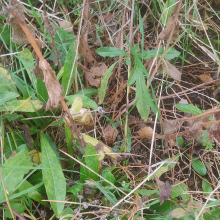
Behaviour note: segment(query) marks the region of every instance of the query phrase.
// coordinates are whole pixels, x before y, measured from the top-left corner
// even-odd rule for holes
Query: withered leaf
[[[73,28],[72,24],[66,21],[58,21],[60,27],[67,31],[71,32]]]
[[[164,30],[159,34],[158,39],[159,40],[164,40],[169,38],[171,31],[173,27],[174,26],[175,26],[174,29],[175,27],[171,41],[176,40],[178,38],[179,34],[179,24],[177,21],[175,24],[175,16],[171,16],[168,21],[166,26]]]
[[[10,14],[7,19],[7,23],[13,27],[12,40],[12,42],[19,44],[28,44],[30,43],[26,35],[20,26],[16,18],[11,14]],[[25,23],[25,16],[23,10],[23,6],[19,1],[15,0],[11,0],[8,8],[13,11],[15,15],[17,15],[20,19],[22,21]],[[27,25],[29,30],[33,37],[34,35],[35,37],[35,32],[32,26]]]
[[[138,131],[137,132],[140,137],[140,138],[149,140],[149,142],[152,138],[153,133],[153,129],[151,127],[147,126],[146,126],[142,128]]]
[[[200,17],[195,14],[194,15],[192,14],[188,14],[188,17],[191,22],[193,22],[193,26],[194,25],[200,30],[204,30],[205,27],[205,30],[208,30],[208,26],[206,25],[204,23],[202,26],[202,22],[203,22],[200,18]],[[203,26],[203,25],[204,25],[204,29]]]
[[[92,52],[89,47],[88,43],[82,38],[84,37],[81,37],[80,40],[79,48],[79,52],[85,59],[88,63],[95,63],[96,61],[94,57],[93,56]]]
[[[213,81],[213,78],[210,76],[204,73],[204,74],[197,76],[201,81],[205,82],[209,82]]]
[[[172,189],[168,180],[167,180],[162,188],[159,188],[160,197],[159,195],[160,204],[164,203],[164,201],[168,199],[170,196],[171,198],[172,190]]]
[[[172,134],[179,131],[183,123],[184,122],[177,119],[175,120],[164,120],[162,124],[163,126],[163,130],[165,135]]]
[[[108,68],[104,62],[99,62],[101,63],[96,63],[92,66],[90,70],[95,76],[99,77],[103,76],[108,69]]]
[[[22,125],[23,131],[24,129],[24,134],[25,138],[27,141],[27,145],[30,149],[34,149],[33,146],[33,140],[30,134],[30,127],[29,129],[28,125]]]
[[[181,77],[182,73],[174,66],[171,64],[166,60],[166,66],[164,62],[162,64],[163,69],[165,72],[166,74],[167,72],[167,67],[168,69],[168,75],[175,80],[180,82],[181,81]]]
[[[112,145],[114,142],[118,134],[118,130],[114,128],[111,124],[107,124],[109,125],[104,129],[103,134],[103,139],[108,145]]]
[[[90,85],[97,87],[99,87],[100,83],[100,79],[95,79],[95,77],[93,73],[89,71],[84,69],[85,78],[87,79]]]
[[[47,89],[49,97],[48,101],[46,105],[46,110],[47,110],[52,107],[54,108],[57,107],[57,106],[59,102],[61,94],[62,96],[63,89],[59,82],[56,78],[56,76],[55,72],[51,67],[48,62],[44,59],[39,61],[39,66],[42,70],[44,75],[44,79],[45,85]]]

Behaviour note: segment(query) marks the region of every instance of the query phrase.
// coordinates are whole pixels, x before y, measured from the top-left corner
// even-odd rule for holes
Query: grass
[[[216,1],[182,1],[178,12],[178,2],[174,0],[160,1],[95,1],[49,1],[21,0],[25,14],[12,7],[19,18],[34,28],[37,41],[41,42],[40,48],[44,58],[55,72],[56,82],[63,86],[62,99],[55,104],[47,103],[58,90],[58,86],[54,87],[52,78],[47,82],[42,76],[48,76],[48,72],[41,75],[33,70],[39,62],[34,48],[29,44],[16,44],[23,30],[14,35],[15,29],[19,29],[19,24],[14,28],[13,23],[9,23],[9,13],[0,5],[0,10],[4,16],[0,16],[0,100],[1,124],[0,135],[1,139],[0,198],[1,208],[0,215],[2,219],[111,219],[218,219],[220,214],[219,203],[219,137],[219,8]],[[48,21],[41,17],[46,10]],[[180,74],[181,80],[177,81],[175,77]],[[168,36],[162,36],[168,30]],[[174,21],[169,28],[172,17]]]

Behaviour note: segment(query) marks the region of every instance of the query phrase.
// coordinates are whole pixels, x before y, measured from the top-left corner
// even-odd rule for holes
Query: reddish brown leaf
[[[169,135],[167,134],[172,134],[179,131],[183,123],[183,121],[179,121],[178,119],[174,120],[164,120],[162,126],[163,124],[163,128],[164,134]]]
[[[80,40],[79,48],[79,52],[85,59],[88,63],[95,63],[96,61],[94,57],[93,56],[92,52],[89,47],[88,43],[81,37]]]
[[[181,77],[182,73],[174,66],[171,64],[166,60],[166,66],[164,62],[162,64],[163,69],[165,73],[166,73],[172,78],[175,80],[180,82],[181,81]],[[167,67],[168,69],[168,74],[167,71]]]
[[[204,73],[204,74],[197,76],[201,81],[205,82],[209,82],[213,81],[213,78],[210,76]]]
[[[54,108],[57,107],[58,104],[60,100],[60,96],[62,95],[63,89],[56,77],[55,71],[53,70],[45,59],[39,61],[39,66],[42,70],[44,75],[44,79],[45,85],[47,89],[49,97],[46,107],[46,111],[47,110],[52,107]]]
[[[168,199],[170,196],[171,198],[172,190],[172,189],[168,180],[167,180],[162,188],[159,188],[160,197],[159,195],[160,204],[164,203],[164,201]]]
[[[153,129],[151,127],[147,126],[146,126],[142,128],[138,131],[137,132],[140,137],[140,138],[149,140],[150,141],[151,141],[153,133]]]
[[[104,75],[108,68],[107,67],[105,63],[103,62],[99,62],[101,63],[96,63],[92,66],[90,70],[95,76],[100,77]]]
[[[173,27],[174,25],[175,27],[174,31],[171,41],[172,41],[178,38],[179,34],[179,24],[177,21],[175,24],[175,17],[173,16],[171,16],[168,21],[166,26],[164,30],[159,34],[158,39],[159,40],[163,40],[168,39],[170,34]]]
[[[99,87],[100,83],[100,79],[95,79],[95,77],[93,73],[84,69],[85,78],[86,78],[90,85],[97,87]]]
[[[27,145],[30,149],[34,149],[33,146],[33,140],[30,134],[30,130],[28,126],[29,125],[22,125],[23,131],[24,129],[24,134],[25,138],[27,141]]]
[[[27,37],[26,35],[19,24],[19,23],[15,17],[11,14],[10,13],[7,19],[8,24],[12,26],[13,28],[12,38],[12,42],[19,44],[30,44],[30,42]],[[25,16],[23,10],[23,6],[19,1],[15,0],[11,0],[8,8],[14,12],[14,14],[18,16],[19,17],[21,21],[25,23]],[[28,28],[33,37],[34,35],[35,37],[35,33],[34,29],[30,26],[28,26]]]
[[[110,123],[104,130],[103,133],[103,139],[108,145],[112,145],[114,142],[118,134],[118,130],[114,128]]]

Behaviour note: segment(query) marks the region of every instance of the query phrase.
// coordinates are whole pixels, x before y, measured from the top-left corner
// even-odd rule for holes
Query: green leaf
[[[163,25],[167,25],[166,24],[170,17],[174,9],[175,5],[175,3],[178,1],[174,0],[167,0],[162,10],[163,12],[162,16],[161,17],[161,21]]]
[[[111,171],[106,169],[107,170],[103,170],[101,176],[102,174],[102,178],[103,177],[110,182],[114,184],[115,182],[115,178],[113,174],[112,175]],[[110,186],[110,184],[106,182],[104,182],[104,185]]]
[[[29,198],[34,200],[35,201],[36,201],[41,204],[47,207],[49,207],[49,204],[47,202],[41,201],[45,199],[44,198],[37,190],[31,190],[31,191],[27,193],[27,194]],[[25,182],[22,184],[23,185],[19,187],[19,191],[23,191],[28,189],[32,187],[33,187],[33,185],[27,181],[23,181]]]
[[[196,161],[192,163],[192,167],[198,174],[202,176],[206,175],[207,172],[206,167],[200,160],[196,160]]]
[[[127,83],[129,86],[133,84],[137,81],[141,74],[143,74],[142,70],[141,69],[138,65],[139,64],[135,63],[134,68],[131,70],[129,78]]]
[[[76,184],[78,185],[75,185],[67,189],[67,192],[71,192],[74,196],[77,196],[77,194],[80,194],[83,188],[84,187],[80,184]]]
[[[14,99],[19,96],[19,94],[14,92],[4,91],[6,92],[0,93],[0,106],[6,102],[10,100]]]
[[[47,194],[49,200],[56,200],[63,201],[65,200],[66,190],[66,183],[62,168],[55,154],[47,140],[47,139],[44,134],[41,137],[42,160],[42,162],[43,168],[47,168],[48,169],[42,169],[43,178]],[[60,216],[63,211],[64,207],[64,203],[56,202],[51,202],[51,205],[54,212],[57,217],[61,217]]]
[[[94,101],[88,97],[84,95],[80,94],[74,94],[76,95],[71,95],[66,97],[66,99],[69,101],[65,104],[70,105],[72,105],[76,97],[81,97],[82,99],[83,107],[95,109],[93,110],[97,110],[98,108],[98,106],[95,101]]]
[[[47,90],[45,84],[42,79],[41,79],[37,77],[37,84],[36,88],[37,86],[37,91],[39,100],[43,102],[43,103],[47,103],[48,98],[49,98]]]
[[[9,194],[13,192],[18,184],[23,180],[24,175],[28,173],[31,166],[32,166],[31,159],[31,158],[28,152],[24,150],[23,150],[18,153],[12,158],[5,161],[4,165],[1,166],[1,170],[5,188]],[[2,182],[0,182],[0,200],[6,199],[3,191]],[[27,166],[29,168],[24,168]]]
[[[108,81],[112,71],[118,61],[116,62],[110,66],[104,75],[101,80],[101,85],[99,89],[98,88],[99,104],[101,104],[103,102],[106,92]]]
[[[177,141],[179,146],[182,147],[183,147],[183,144],[184,142],[182,137],[177,137]]]
[[[5,43],[5,44],[9,46],[13,44],[11,44],[10,31],[10,26],[6,24],[5,25],[1,24],[0,25],[0,34],[1,32],[0,37],[0,41]]]
[[[25,209],[25,208],[24,204],[20,203],[10,203],[11,208],[15,210],[16,212],[20,214],[24,213]],[[12,217],[11,213],[9,209],[6,209],[4,215],[5,218],[12,218]],[[13,214],[14,216],[16,215],[14,214]]]
[[[37,100],[14,100],[6,103],[1,107],[0,108],[0,112],[5,111],[10,111],[15,112],[13,111],[26,112],[35,112],[43,107],[43,103]]]
[[[185,199],[185,203],[189,198],[189,195],[187,193],[188,190],[185,184],[183,183],[180,184],[176,186],[172,187],[172,195],[171,193],[172,198],[174,198],[180,196],[181,196],[184,201]],[[176,184],[179,182],[174,183]]]
[[[140,74],[140,75],[136,83],[136,90],[137,108],[139,113],[141,117],[144,121],[147,121],[149,115],[150,109],[149,98],[151,99],[150,95],[149,94],[146,86],[145,81],[143,74]]]
[[[208,213],[204,213],[203,217],[204,219],[205,220],[214,220],[219,219],[220,213],[220,209],[215,209],[217,210],[212,210],[211,212],[210,210],[208,211],[212,214],[211,215]]]
[[[193,115],[198,115],[203,113],[202,110],[201,110],[197,107],[193,105],[189,104],[184,104],[180,103],[178,104],[177,104],[176,108],[181,111],[188,113],[195,114]]]
[[[75,55],[75,42],[73,42],[70,47],[67,54],[65,61],[63,74],[62,81],[62,85],[64,89],[64,90],[63,94],[65,95],[69,93],[70,91],[71,86],[72,86],[76,69],[76,62],[74,63]],[[74,66],[72,65],[74,64]]]
[[[96,52],[101,56],[105,57],[109,56],[107,57],[123,56],[128,56],[128,54],[124,51],[115,47],[101,47],[97,49]]]
[[[84,156],[86,165],[91,169],[97,173],[99,173],[99,165],[97,153],[95,149],[92,145],[87,145],[85,149],[85,153]],[[89,170],[89,175],[93,180],[98,181],[99,179],[99,177],[94,173],[90,171]]]
[[[169,60],[173,59],[177,57],[179,57],[180,53],[180,52],[174,49],[170,48],[169,48],[166,53],[165,56],[166,59]]]
[[[89,97],[90,96],[94,94],[97,94],[98,93],[98,89],[92,88],[88,88],[90,89],[83,89],[76,93],[75,95],[81,95]]]
[[[74,211],[70,208],[69,207],[63,211],[62,216],[61,214],[61,219],[64,219],[62,217],[64,217],[66,215],[73,215],[70,217],[65,217],[64,220],[71,220],[74,216],[75,215]]]
[[[152,50],[143,51],[143,59],[148,60],[153,57],[159,56],[162,55],[164,50],[162,49],[164,48],[161,48]],[[140,55],[139,55],[140,57],[142,56]]]
[[[80,183],[85,183],[85,180],[89,179],[89,170],[85,167],[82,165],[80,165]],[[84,164],[84,161],[77,156],[77,159]]]
[[[209,195],[213,190],[213,189],[210,183],[208,183],[208,180],[204,178],[203,180],[202,178],[202,188],[205,193],[206,196],[210,196]]]

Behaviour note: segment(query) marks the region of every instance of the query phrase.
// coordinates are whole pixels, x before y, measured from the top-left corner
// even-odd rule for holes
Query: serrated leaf
[[[84,156],[86,165],[90,168],[97,173],[99,173],[99,165],[97,153],[94,147],[93,146],[88,144],[85,149],[85,153]],[[99,179],[99,177],[94,173],[90,171],[88,171],[89,173],[89,175],[93,180],[98,181]]]
[[[137,63],[135,63],[134,68],[131,70],[129,78],[127,83],[129,86],[133,84],[137,81],[140,76],[140,74],[143,74],[141,69],[139,67]]]
[[[44,134],[41,137],[42,160],[43,170],[42,168],[43,179],[47,194],[49,200],[56,200],[63,201],[65,200],[66,190],[66,183],[62,168],[57,157],[51,147],[46,138]],[[57,217],[61,217],[60,216],[63,211],[64,207],[64,203],[55,202],[51,202],[51,205],[54,212]]]
[[[200,160],[196,160],[196,161],[192,163],[192,167],[198,174],[202,176],[206,175],[207,172],[206,167]]]
[[[62,79],[62,85],[64,89],[63,95],[64,93],[64,95],[69,93],[73,82],[76,68],[76,62],[74,63],[75,55],[75,42],[73,42],[70,47],[67,54],[65,61],[63,74]],[[74,66],[72,65],[74,64]]]
[[[35,112],[43,107],[43,103],[37,100],[14,100],[6,103],[1,107],[0,108],[0,112],[5,111],[10,111],[29,112]]]
[[[97,54],[99,54],[101,56],[105,57],[109,56],[107,57],[123,56],[128,56],[128,54],[124,51],[118,48],[114,47],[101,47],[96,50]]]
[[[16,187],[22,180],[25,174],[29,172],[30,167],[32,166],[30,154],[25,150],[23,150],[18,153],[12,158],[11,159],[7,159],[3,165],[1,166],[1,170],[5,188],[9,194],[14,191]],[[2,183],[0,180],[0,200],[6,199],[3,191]],[[28,166],[27,167],[27,168],[24,167]]]
[[[143,51],[143,59],[147,60],[153,57],[159,56],[163,54],[163,50],[164,52],[163,48],[161,48],[152,50]]]
[[[149,94],[146,86],[145,81],[143,74],[140,74],[140,75],[136,83],[136,91],[137,107],[138,111],[141,116],[141,118],[145,121],[147,121],[149,115],[150,109],[150,105],[148,101],[150,97],[151,100],[151,98]]]
[[[112,71],[118,61],[116,62],[110,66],[104,75],[101,80],[101,85],[99,89],[98,88],[99,104],[101,104],[103,102],[106,92],[108,81]]]
[[[0,93],[0,106],[6,102],[10,100],[14,99],[19,96],[19,94],[14,92],[4,91],[6,92]]]
[[[31,190],[31,191],[27,193],[29,198],[33,199],[33,200],[38,202],[43,205],[47,207],[49,207],[49,204],[47,202],[41,201],[45,199],[44,198],[37,190]],[[32,187],[33,187],[33,185],[27,181],[23,181],[25,182],[22,184],[23,185],[19,187],[19,191],[23,191]]]
[[[203,113],[202,110],[201,110],[197,107],[193,105],[189,104],[184,104],[181,103],[177,104],[176,108],[179,110],[184,112],[193,114],[198,115]]]

